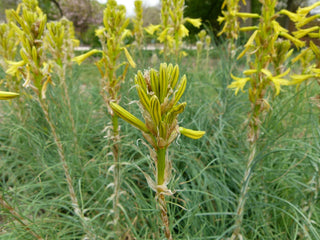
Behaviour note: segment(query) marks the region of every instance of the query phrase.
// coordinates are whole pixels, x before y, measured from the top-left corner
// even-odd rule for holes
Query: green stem
[[[157,150],[157,183],[158,185],[162,185],[164,182],[165,169],[166,151],[168,149],[164,148],[162,148]]]
[[[165,229],[165,235],[168,240],[172,240],[172,237],[169,225],[169,220],[167,212],[167,206],[165,199],[165,195],[162,188],[160,186],[157,191],[157,196],[156,198],[158,202],[160,209],[160,213],[162,222]],[[166,158],[166,154],[167,148],[161,148],[157,150],[157,185],[159,186],[164,184],[166,179],[165,180]]]

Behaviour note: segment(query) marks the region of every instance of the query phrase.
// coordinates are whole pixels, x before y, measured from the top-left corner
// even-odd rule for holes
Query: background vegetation
[[[81,210],[89,227],[85,229],[70,203],[69,194],[62,166],[50,128],[37,101],[30,91],[24,91],[20,99],[0,103],[0,194],[1,198],[0,229],[0,239],[87,239],[88,231],[100,239],[114,239],[113,218],[113,181],[114,161],[111,151],[113,146],[110,130],[111,117],[101,95],[100,74],[94,64],[100,57],[96,53],[80,66],[74,64],[66,73],[66,83],[70,95],[71,111],[75,126],[71,123],[69,110],[63,98],[65,91],[63,84],[48,85],[46,100],[49,104],[49,114],[61,139]],[[212,47],[209,51],[208,65],[205,50],[198,57],[195,50],[186,50],[189,55],[180,60],[180,75],[186,74],[188,81],[186,91],[181,99],[189,104],[180,119],[182,125],[188,128],[206,130],[204,137],[197,141],[181,136],[171,145],[169,156],[173,163],[173,177],[168,186],[175,194],[167,199],[170,225],[174,239],[227,239],[233,233],[238,200],[250,147],[247,140],[248,114],[250,103],[246,94],[235,95],[227,86],[233,81],[230,74],[239,75],[249,67],[245,59],[236,60],[228,54],[228,44],[213,37]],[[320,89],[318,82],[312,79],[298,86],[284,86],[277,98],[269,97],[270,110],[263,120],[253,165],[254,172],[251,177],[241,229],[246,239],[320,239],[319,170],[320,143],[319,108],[314,104]],[[121,179],[119,199],[120,239],[163,239],[164,235],[153,192],[146,181],[145,173],[152,175],[152,160],[140,132],[119,118],[121,133],[120,175]],[[136,69],[129,68],[120,92],[122,97],[120,104],[136,116],[140,116],[136,101],[138,97],[133,89],[135,72],[153,67],[158,68],[163,59],[158,50],[143,50],[132,55],[137,65]],[[235,53],[236,57],[242,50],[240,39],[236,44]],[[290,62],[288,67],[297,71],[301,66]],[[6,73],[0,68],[0,79],[5,79]],[[57,83],[59,77],[53,73],[52,80]],[[74,129],[77,134],[77,147],[74,141]],[[215,32],[212,28],[208,35],[214,36]],[[122,73],[125,67],[120,67],[118,73]],[[173,58],[166,62],[176,62]],[[292,58],[299,53],[294,52]]]
[[[211,59],[210,69],[195,72],[195,59],[191,55],[183,61],[180,71],[186,73],[189,80],[184,98],[189,103],[181,120],[190,128],[206,130],[206,135],[197,141],[181,137],[171,146],[170,157],[173,161],[174,177],[169,186],[176,193],[169,202],[168,209],[175,239],[224,239],[231,234],[239,187],[245,167],[245,156],[248,152],[246,140],[246,123],[248,104],[245,95],[236,96],[225,87],[231,82],[229,70],[240,71],[244,65],[227,59],[223,45],[210,53]],[[320,214],[318,200],[312,205],[314,209],[312,216],[308,217],[307,208],[315,192],[320,153],[319,136],[319,112],[309,99],[320,91],[315,81],[298,88],[287,88],[272,105],[272,110],[262,126],[261,141],[255,160],[256,170],[252,180],[243,223],[247,239],[318,239]],[[28,115],[23,123],[19,121],[9,102],[1,103],[0,149],[1,153],[1,189],[4,198],[16,208],[25,219],[27,226],[48,239],[82,239],[83,233],[79,221],[70,208],[67,189],[55,147],[42,113],[31,97],[23,106]],[[110,197],[113,192],[109,185],[112,180],[112,155],[107,162],[104,157],[110,150],[107,127],[109,121],[99,93],[99,74],[91,62],[80,66],[74,65],[67,82],[70,90],[72,109],[78,134],[79,155],[75,155],[72,140],[71,127],[67,123],[68,114],[61,99],[53,98],[57,91],[64,91],[56,85],[54,94],[51,90],[48,97],[54,104],[50,105],[55,123],[60,126],[59,133],[62,139],[81,203],[86,215],[91,218],[94,231],[101,239],[110,239],[112,232],[109,227],[112,204]],[[158,211],[154,205],[154,194],[149,188],[142,172],[150,173],[150,163],[139,133],[125,122],[121,121],[122,138],[121,197],[120,195],[122,235],[128,239],[159,239]],[[0,239],[33,239],[25,227],[21,226],[10,212],[2,211]],[[137,115],[137,107],[130,102],[138,97],[131,89],[134,72],[130,70],[122,92],[122,105]],[[151,52],[145,51],[138,68],[148,68]]]

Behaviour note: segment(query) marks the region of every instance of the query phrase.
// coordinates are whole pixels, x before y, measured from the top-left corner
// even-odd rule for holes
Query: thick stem
[[[46,120],[50,127],[54,140],[54,141],[57,146],[59,156],[62,163],[63,168],[67,183],[69,191],[69,195],[71,200],[73,209],[75,213],[79,218],[80,219],[85,232],[90,239],[95,239],[94,235],[88,229],[88,225],[87,221],[84,216],[84,214],[82,210],[79,206],[78,199],[77,199],[73,185],[72,179],[70,174],[68,165],[65,156],[62,144],[57,134],[55,127],[50,118],[47,104],[41,99],[39,99],[39,102],[44,113],[45,117]]]
[[[0,204],[2,207],[3,208],[10,212],[11,215],[18,220],[18,222],[24,226],[27,231],[37,239],[39,240],[43,240],[43,238],[39,235],[29,228],[25,222],[25,218],[18,213],[15,209],[4,200],[2,195],[0,195]]]
[[[157,191],[157,196],[156,196],[160,209],[160,211],[162,223],[165,229],[165,235],[168,240],[172,240],[172,237],[169,225],[169,221],[167,213],[167,209],[164,192],[162,187],[159,187]],[[166,158],[166,148],[162,148],[157,150],[157,185],[160,186],[164,184],[166,179],[165,178]]]
[[[159,192],[157,194],[157,198],[160,209],[161,218],[163,225],[165,229],[165,235],[168,240],[172,240],[173,239],[171,233],[169,225],[169,221],[167,213],[167,208],[165,199],[165,195],[163,193]]]
[[[238,203],[236,214],[235,228],[231,237],[230,240],[241,239],[242,239],[241,232],[241,227],[243,219],[243,215],[246,201],[247,199],[247,195],[249,188],[249,184],[251,179],[253,168],[253,161],[255,157],[256,149],[256,144],[254,143],[250,145],[250,153],[247,164],[246,168],[242,182],[242,186],[239,198]]]
[[[166,148],[162,148],[162,149],[157,150],[157,185],[161,185],[163,184],[165,180],[165,176],[166,152]]]

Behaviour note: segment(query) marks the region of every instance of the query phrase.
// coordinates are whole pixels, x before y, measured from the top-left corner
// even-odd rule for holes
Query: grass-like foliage
[[[319,77],[319,48],[312,42],[302,51],[295,53],[288,41],[275,41],[282,36],[303,47],[299,37],[304,31],[300,29],[292,36],[275,21],[279,14],[267,9],[274,9],[276,1],[264,0],[260,24],[251,28],[255,30],[240,54],[235,45],[230,56],[230,41],[216,46],[207,40],[205,57],[193,50],[176,65],[162,63],[153,56],[160,52],[143,50],[129,56],[127,46],[121,45],[126,33],[125,10],[113,0],[109,0],[105,10],[104,28],[96,31],[102,42],[102,50],[96,50],[74,57],[73,47],[77,44],[71,23],[64,19],[49,23],[35,0],[23,0],[17,10],[6,11],[8,23],[0,25],[0,79],[3,79],[0,94],[0,112],[0,240],[31,239],[91,239],[195,239],[294,239],[320,239],[320,206],[319,202],[320,178],[320,143],[319,109],[316,101],[320,86],[315,80]],[[171,46],[176,50],[175,61],[180,48],[181,36],[172,37],[169,24],[159,36],[171,36]],[[234,19],[224,10],[225,32],[237,34],[238,29],[231,26]],[[303,15],[307,9],[300,9],[298,15],[282,12],[292,18],[299,15],[297,24],[308,22]],[[163,20],[174,12],[165,6],[162,10]],[[182,13],[175,16],[178,23],[195,20],[182,18]],[[227,8],[234,6],[236,11],[238,1],[225,1]],[[139,63],[138,71],[128,67],[137,59]],[[296,74],[285,80],[289,66]],[[246,92],[237,96],[229,88]],[[71,58],[82,65],[71,64]],[[314,62],[308,69],[308,58]],[[238,11],[237,17],[246,17]],[[204,35],[198,39],[204,44]],[[240,56],[248,54],[247,61]],[[200,65],[206,59],[205,68]],[[315,37],[316,32],[307,32]],[[163,57],[170,61],[168,54]],[[177,4],[184,1],[172,1]],[[299,87],[290,86],[298,83]]]
[[[187,128],[206,130],[204,137],[196,141],[182,136],[171,144],[169,155],[174,170],[168,186],[175,193],[167,202],[168,218],[174,239],[224,239],[232,234],[239,191],[249,151],[246,132],[247,127],[245,122],[249,105],[245,95],[234,96],[233,92],[225,87],[232,82],[229,73],[231,68],[237,69],[238,63],[225,61],[223,45],[210,54],[215,67],[208,71],[193,71],[192,57],[183,62],[179,70],[188,77],[188,84],[181,101],[188,101],[187,110],[181,114],[179,122]],[[242,233],[249,239],[319,239],[320,211],[318,201],[318,183],[320,149],[319,138],[318,111],[310,102],[310,98],[320,91],[316,83],[301,87],[297,93],[294,88],[288,88],[279,94],[261,127],[260,142],[253,164],[257,170],[252,177],[242,222]],[[34,239],[34,234],[49,239],[82,239],[86,233],[71,207],[64,175],[53,138],[39,106],[32,98],[28,98],[25,107],[28,111],[28,118],[23,124],[12,110],[9,101],[1,102],[0,148],[1,160],[1,194],[4,202],[12,207],[19,217],[5,208],[1,208],[1,239]],[[110,239],[114,236],[112,228],[108,223],[112,222],[113,192],[112,155],[106,162],[105,155],[112,149],[106,138],[107,131],[102,131],[110,121],[102,108],[104,100],[99,94],[100,82],[91,80],[100,77],[94,65],[88,63],[73,67],[72,76],[66,78],[73,111],[81,158],[74,155],[72,129],[71,124],[65,124],[69,111],[62,98],[54,97],[64,90],[58,86],[47,91],[50,112],[55,112],[52,121],[56,123],[74,181],[75,189],[79,197],[79,203],[90,222],[97,239]],[[140,132],[124,122],[120,122],[122,134],[121,190],[120,199],[121,239],[160,239],[164,237],[153,191],[149,187],[145,179],[145,173],[152,175],[148,148],[142,144]],[[136,116],[140,115],[136,104],[131,104],[132,99],[138,99],[137,94],[131,88],[135,72],[128,70],[129,79],[124,84],[122,89],[123,99],[121,105]],[[149,68],[148,55],[145,51],[145,68]]]

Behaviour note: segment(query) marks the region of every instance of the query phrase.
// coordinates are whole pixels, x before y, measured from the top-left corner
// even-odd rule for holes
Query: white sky
[[[127,11],[127,15],[130,16],[134,15],[134,0],[117,0],[117,3],[120,4],[125,5]],[[161,0],[142,0],[144,6],[153,6],[157,5],[160,1]],[[98,2],[102,3],[106,3],[108,1],[106,0],[98,0]]]

